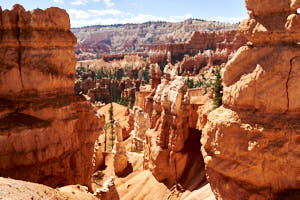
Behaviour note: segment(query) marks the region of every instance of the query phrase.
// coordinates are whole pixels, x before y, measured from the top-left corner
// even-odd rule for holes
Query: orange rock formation
[[[203,145],[202,152],[204,156],[207,176],[213,191],[218,199],[295,199],[297,194],[299,198],[300,178],[300,162],[299,155],[300,149],[299,134],[300,104],[299,97],[300,93],[299,86],[300,49],[297,43],[300,38],[298,22],[300,17],[297,13],[300,0],[246,0],[246,4],[250,17],[240,25],[240,30],[252,44],[240,48],[237,54],[226,66],[224,73],[224,87],[223,106],[209,114],[207,123],[205,127],[201,141]]]
[[[167,59],[169,63],[175,63],[183,59],[184,55],[188,54],[189,55],[193,55],[197,54],[206,50],[211,50],[211,55],[207,55],[205,60],[207,65],[209,59],[213,59],[211,62],[212,64],[214,62],[214,53],[218,54],[224,50],[227,51],[219,62],[226,63],[229,55],[234,52],[240,47],[246,43],[245,38],[236,31],[232,30],[233,31],[208,32],[200,32],[198,31],[194,32],[189,41],[185,43],[173,44],[163,44],[153,48],[151,52],[149,53],[150,63],[157,63],[161,65],[167,64]],[[203,63],[202,61],[195,67],[203,67]]]
[[[192,120],[193,116],[198,116],[192,114],[193,107],[190,103],[190,100],[187,91],[187,87],[183,78],[181,77],[176,77],[172,68],[166,67],[164,73],[166,77],[157,88],[155,93],[151,95],[153,103],[150,107],[146,109],[151,118],[151,128],[146,133],[146,141],[144,157],[144,168],[150,170],[155,178],[169,186],[180,184],[185,187],[192,178],[201,173],[202,175],[198,177],[198,183],[205,181],[203,157],[199,153],[201,132],[197,131],[195,128],[197,120]]]
[[[89,186],[93,168],[92,163],[92,157],[95,140],[101,132],[105,119],[98,119],[88,103],[81,97],[74,94],[74,76],[76,60],[73,46],[76,44],[76,39],[70,31],[70,24],[68,15],[64,10],[57,8],[49,8],[45,10],[36,9],[32,11],[25,11],[21,5],[15,5],[12,10],[0,10],[1,25],[0,33],[1,37],[0,46],[0,166],[0,176],[8,177],[41,183],[53,187],[70,184],[81,184]]]

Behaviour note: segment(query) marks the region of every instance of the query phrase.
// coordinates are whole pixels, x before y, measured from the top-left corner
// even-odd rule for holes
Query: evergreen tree
[[[222,104],[223,90],[221,74],[221,68],[219,67],[217,67],[214,73],[215,77],[215,80],[213,82],[213,91],[214,97],[213,101],[214,107],[213,107],[214,109],[220,107]]]
[[[123,69],[121,68],[116,71],[115,72],[115,76],[117,79],[117,80],[121,81],[125,74]]]
[[[127,100],[128,99],[126,99],[123,97],[121,97],[120,104],[124,106],[128,106],[129,104]]]
[[[140,79],[144,80],[145,84],[149,84],[151,78],[150,75],[149,69],[143,69],[141,72],[141,78]]]
[[[109,111],[110,128],[110,135],[109,139],[111,142],[111,150],[113,150],[115,136],[114,135],[114,123],[115,121],[113,115],[113,104],[111,101]]]
[[[195,88],[199,88],[203,86],[203,81],[200,79],[198,79],[195,84],[194,86]]]
[[[102,96],[101,93],[98,98],[96,100],[99,102],[105,102],[105,100]]]
[[[116,85],[112,84],[111,83],[110,92],[111,102],[119,102],[121,98],[121,95],[118,91],[118,89]]]
[[[104,70],[101,68],[97,73],[97,79],[99,79],[99,80],[103,78],[105,74],[104,75]]]
[[[188,87],[189,88],[194,88],[194,80],[189,78],[188,76],[187,82],[186,80]]]

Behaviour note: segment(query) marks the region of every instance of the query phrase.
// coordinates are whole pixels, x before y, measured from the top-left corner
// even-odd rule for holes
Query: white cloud
[[[114,16],[121,15],[123,12],[119,10],[115,9],[108,9],[104,10],[88,10],[88,11],[91,15],[96,17],[99,16],[113,15]]]
[[[63,0],[52,0],[56,3],[64,3]]]
[[[74,1],[70,4],[77,5],[84,5],[89,2],[87,1],[89,0],[78,0]]]
[[[100,2],[100,0],[76,0],[74,1],[70,4],[77,5],[85,5],[92,1],[95,2]],[[114,5],[115,4],[111,1],[113,0],[103,0],[106,6],[109,7],[113,7]],[[62,1],[60,0],[53,0],[56,1]]]
[[[77,5],[84,5],[88,3],[89,1],[98,2],[101,0],[76,0],[74,1],[70,4]]]
[[[72,9],[68,9],[67,11],[70,16],[72,22],[72,19],[86,19],[86,20],[90,18],[91,16],[92,15],[88,12],[81,10]]]
[[[194,16],[188,13],[184,15],[180,16],[175,16],[165,17],[143,14],[135,14],[115,9],[108,9],[98,10],[94,9],[88,10],[84,10],[70,9],[66,11],[69,13],[72,27],[78,27],[94,25],[108,25],[115,24],[138,23],[142,23],[150,21],[159,21],[176,22],[183,21],[190,18]],[[247,17],[231,17],[231,18],[219,16],[212,18],[206,20],[216,21],[230,23],[236,23],[241,21]]]
[[[106,25],[115,24],[138,23],[142,23],[150,21],[162,21],[175,22],[182,21],[186,19],[194,17],[190,14],[186,14],[182,16],[161,17],[152,15],[142,14],[137,14],[137,15],[115,9],[95,10],[88,10],[86,11],[82,10],[70,9],[66,11],[69,13],[72,27],[79,27],[93,25]]]
[[[114,4],[111,0],[104,0],[104,4],[105,3],[107,7],[111,7],[115,5]]]
[[[91,10],[83,11],[85,10],[68,9],[67,11],[70,16],[71,20],[73,19],[76,20],[87,20],[86,24],[87,23],[91,24],[87,21],[94,20],[97,18],[107,16],[123,16],[121,15],[126,14],[116,9],[97,10]]]
[[[183,21],[187,19],[193,18],[194,17],[190,14],[188,13],[182,16],[172,16],[168,18],[169,23],[170,22],[174,22]]]

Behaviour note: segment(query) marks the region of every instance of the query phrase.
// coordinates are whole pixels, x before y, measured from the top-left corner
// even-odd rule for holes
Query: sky
[[[0,0],[0,5],[4,11],[4,9],[11,9],[13,5],[17,3],[23,5],[26,10],[32,10],[36,8],[44,9],[50,7],[59,7],[64,9],[69,13],[72,28],[93,25],[125,24],[126,23],[141,23],[149,21],[162,21],[175,22],[182,21],[186,19],[193,18],[216,21],[231,23],[239,22],[248,17],[244,0]]]

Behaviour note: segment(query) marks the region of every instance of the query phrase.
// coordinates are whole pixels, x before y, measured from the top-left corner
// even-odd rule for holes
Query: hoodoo
[[[200,141],[201,133],[195,129],[196,124],[194,123],[193,116],[193,111],[187,90],[187,86],[183,78],[176,75],[176,69],[167,66],[164,71],[165,78],[163,79],[162,83],[158,85],[155,94],[152,94],[147,97],[146,106],[147,113],[150,114],[151,128],[146,133],[146,140],[144,158],[144,168],[149,169],[157,180],[170,186],[179,185],[185,187],[189,181],[196,177],[199,184],[206,181],[205,176],[203,159],[200,153]],[[148,99],[152,99],[153,103],[152,104]]]
[[[298,42],[300,38],[300,17],[297,11],[300,1],[296,0],[246,0],[246,4],[250,17],[240,24],[239,31],[251,42],[246,46],[241,47],[234,58],[226,66],[224,72],[224,87],[223,106],[209,114],[207,123],[203,131],[202,142],[202,152],[205,162],[207,176],[213,191],[218,199],[294,199],[295,195],[299,195],[300,181],[300,161],[299,157],[300,149],[299,131],[300,103],[299,98],[300,92],[299,87],[300,81],[299,77],[300,69],[300,50]]]
[[[57,8],[51,8],[44,10],[36,9],[32,11],[26,11],[21,5],[15,5],[12,10],[0,10],[0,123],[0,176],[40,183],[53,187],[70,184],[80,184],[90,186],[90,181],[93,170],[92,161],[95,140],[101,132],[104,124],[104,119],[96,117],[89,103],[83,98],[74,94],[74,77],[76,61],[73,47],[76,43],[76,39],[70,31],[70,23],[68,14],[64,10]]]

